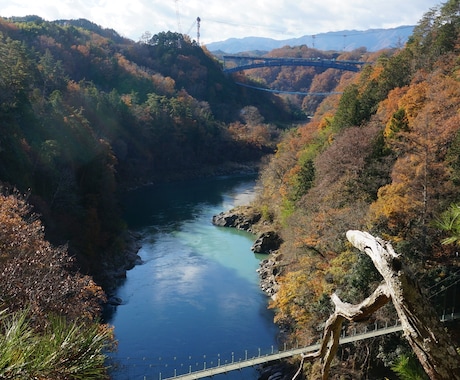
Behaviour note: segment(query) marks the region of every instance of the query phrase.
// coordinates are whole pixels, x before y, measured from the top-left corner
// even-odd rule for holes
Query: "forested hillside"
[[[136,186],[146,182],[181,178],[186,175],[200,175],[226,164],[249,162],[273,151],[273,139],[277,133],[276,123],[286,122],[290,117],[277,97],[266,94],[253,95],[236,86],[232,79],[223,74],[220,65],[210,54],[182,35],[165,32],[138,43],[123,39],[114,30],[104,30],[86,20],[46,22],[37,17],[0,20],[0,120],[2,131],[0,138],[0,181],[23,192],[29,192],[29,199],[45,224],[47,237],[54,243],[69,243],[69,249],[78,256],[80,268],[93,274],[97,273],[104,254],[120,250],[122,243],[119,238],[123,226],[117,202],[118,189]]]
[[[292,341],[306,344],[315,342],[323,324],[333,310],[329,297],[336,290],[343,301],[355,304],[366,298],[381,280],[368,257],[357,253],[346,241],[345,232],[350,229],[365,230],[392,242],[395,250],[410,261],[412,268],[425,290],[446,279],[444,287],[455,281],[448,275],[458,272],[460,185],[459,179],[460,109],[459,55],[460,43],[460,1],[451,0],[427,13],[417,26],[406,47],[400,50],[379,53],[368,60],[373,62],[358,74],[343,78],[339,86],[343,94],[329,97],[321,103],[312,121],[287,134],[261,176],[262,191],[256,203],[264,216],[278,227],[284,241],[279,252],[280,290],[270,306],[276,311],[276,320],[288,329]],[[334,378],[367,378],[374,368],[396,365],[400,357],[411,355],[406,345],[397,335],[359,342],[341,352],[342,364],[335,366]],[[394,310],[389,307],[381,310],[367,324],[390,322],[394,316]],[[311,378],[319,378],[317,365],[307,365],[305,370]],[[460,346],[457,327],[450,330],[456,346]],[[435,297],[430,300],[442,310],[446,301]]]
[[[106,297],[103,292],[113,285],[106,274],[125,265],[126,231],[119,202],[120,192],[146,183],[181,179],[226,172],[273,152],[280,126],[290,121],[290,115],[282,101],[272,95],[249,92],[236,85],[231,77],[224,75],[219,62],[206,51],[183,35],[169,32],[151,36],[138,43],[120,37],[115,31],[103,29],[87,20],[63,20],[48,23],[37,16],[0,20],[0,324],[1,378],[104,378],[104,358],[101,352],[110,340],[110,331],[101,329],[96,322]],[[65,342],[60,349],[60,340],[48,336],[60,336]],[[19,357],[17,347],[27,347]],[[76,348],[63,350],[66,344]]]

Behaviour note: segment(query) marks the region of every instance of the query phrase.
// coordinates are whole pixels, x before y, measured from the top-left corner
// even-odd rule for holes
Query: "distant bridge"
[[[235,56],[227,55],[222,57],[224,61],[223,70],[226,73],[230,73],[242,71],[250,69],[266,67],[293,66],[305,66],[325,68],[331,68],[341,70],[356,72],[360,71],[363,65],[368,64],[369,63],[361,61],[328,59],[316,58],[280,58],[266,57],[244,56]],[[234,65],[229,65],[230,61]]]
[[[276,90],[260,87],[249,85],[244,83],[236,82],[235,82],[237,85],[249,88],[272,93],[279,94],[297,95],[306,96],[325,96],[337,94],[342,94],[342,92],[308,92],[292,91]]]

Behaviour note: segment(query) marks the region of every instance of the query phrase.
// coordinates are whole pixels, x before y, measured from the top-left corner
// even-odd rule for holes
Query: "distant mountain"
[[[207,49],[212,52],[218,51],[232,54],[257,50],[268,51],[285,46],[298,46],[303,45],[325,51],[331,50],[338,51],[350,51],[364,46],[369,51],[377,51],[386,48],[399,46],[405,43],[413,31],[414,26],[400,26],[400,27],[388,29],[371,29],[363,31],[350,30],[322,33],[315,35],[306,35],[302,37],[283,40],[277,40],[269,38],[258,37],[232,38],[224,41],[207,44]]]

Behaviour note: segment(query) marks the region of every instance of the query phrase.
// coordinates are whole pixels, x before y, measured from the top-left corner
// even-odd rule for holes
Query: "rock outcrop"
[[[296,371],[296,366],[286,361],[275,361],[277,362],[272,362],[262,365],[258,369],[259,375],[258,380],[292,380],[293,376]]]
[[[212,223],[217,226],[224,227],[230,227],[254,233],[253,226],[259,222],[261,218],[261,214],[253,209],[252,207],[246,206],[241,206],[235,208],[228,211],[222,212],[217,215],[213,216]]]
[[[267,231],[261,233],[256,240],[250,249],[255,253],[264,253],[268,254],[279,249],[282,242],[282,240],[278,234],[274,231]]]
[[[121,254],[110,256],[110,258],[105,261],[103,269],[96,278],[97,282],[102,285],[109,298],[115,291],[121,283],[126,277],[126,272],[134,267],[134,266],[142,264],[142,260],[138,253],[141,246],[140,241],[141,238],[139,234],[131,231],[126,231],[123,237],[125,244],[125,250]]]
[[[217,226],[235,228],[253,233],[259,235],[250,249],[255,253],[259,253],[270,254],[266,260],[262,260],[257,271],[259,275],[261,289],[269,296],[274,298],[279,289],[277,281],[277,277],[280,273],[279,264],[279,257],[276,253],[282,242],[281,237],[274,231],[270,229],[270,225],[260,222],[262,218],[262,214],[250,206],[240,206],[231,210],[223,212],[212,217],[212,223]]]
[[[259,274],[260,282],[260,287],[266,294],[272,298],[275,298],[277,293],[279,289],[279,285],[277,279],[281,272],[279,264],[280,255],[274,255],[272,254],[269,258],[262,261],[259,265],[257,272]]]

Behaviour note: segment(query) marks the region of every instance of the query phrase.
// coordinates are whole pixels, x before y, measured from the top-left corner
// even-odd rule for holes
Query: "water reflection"
[[[117,294],[126,302],[118,308],[112,319],[119,348],[114,357],[122,368],[113,374],[113,379],[158,379],[159,373],[166,377],[166,371],[172,371],[174,365],[192,358],[200,358],[200,366],[204,355],[217,358],[217,354],[230,358],[231,352],[244,354],[244,350],[275,345],[277,329],[272,322],[272,313],[266,309],[267,299],[259,289],[256,271],[260,260],[249,250],[254,237],[241,231],[216,227],[211,224],[212,216],[250,198],[254,180],[235,179],[198,181],[183,186],[165,185],[160,188],[139,189],[127,204],[130,223],[144,234],[143,246],[139,253],[146,263],[128,272],[128,278]],[[243,372],[246,379],[256,378],[253,369]],[[148,367],[134,364],[136,358],[150,363]],[[225,379],[242,378],[240,374],[227,374]]]

